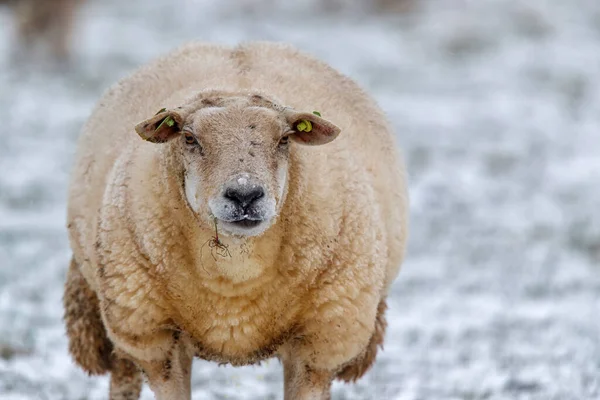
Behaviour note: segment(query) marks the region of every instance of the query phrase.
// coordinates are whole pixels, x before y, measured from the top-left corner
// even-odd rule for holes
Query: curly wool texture
[[[404,254],[407,231],[407,200],[404,170],[390,128],[380,108],[357,85],[328,66],[286,45],[253,42],[233,48],[192,43],[146,66],[108,90],[83,129],[70,188],[68,217],[70,238],[75,261],[95,297],[87,295],[81,302],[67,290],[65,303],[68,308],[95,309],[88,325],[96,327],[96,336],[103,337],[104,331],[120,354],[133,360],[145,371],[158,398],[181,397],[194,355],[219,362],[245,366],[275,355],[282,359],[286,373],[286,398],[323,397],[333,377],[355,381],[372,365],[385,331],[385,296],[398,271]],[[208,89],[209,103],[230,95],[241,99],[272,98],[293,109],[310,112],[316,109],[342,130],[338,138],[324,146],[290,146],[285,197],[273,225],[260,236],[242,239],[220,237],[232,257],[214,257],[206,245],[214,235],[214,228],[188,206],[182,183],[185,173],[177,140],[160,144],[143,142],[132,129],[162,108],[173,109],[182,106],[189,97]],[[104,370],[98,345],[90,340],[88,358],[98,361],[95,370]],[[91,370],[83,348],[74,353],[76,361]],[[245,114],[233,112],[223,123],[223,130]],[[76,330],[67,328],[72,342],[85,347]],[[219,177],[218,163],[214,160],[210,174]],[[235,161],[237,154],[219,154]],[[94,321],[101,313],[103,328]],[[312,388],[309,382],[318,382],[322,387]],[[68,328],[76,318],[66,318]]]
[[[76,263],[72,260],[68,272],[64,298],[64,319],[69,340],[69,351],[76,362],[90,375],[101,375],[110,371],[113,346],[108,339],[101,319],[98,300],[96,295],[90,288],[80,272]]]
[[[387,308],[385,301],[381,301],[378,306],[377,317],[375,324],[375,328],[368,345],[362,354],[345,366],[337,373],[336,378],[348,382],[354,382],[361,378],[373,365],[377,355],[378,347],[383,347],[384,338],[387,325],[385,317],[385,312]]]

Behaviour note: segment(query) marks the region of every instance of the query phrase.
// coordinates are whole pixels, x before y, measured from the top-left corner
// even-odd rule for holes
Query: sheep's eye
[[[193,134],[186,132],[185,133],[185,140],[186,144],[191,145],[197,144],[198,143],[196,139]]]
[[[279,144],[280,146],[284,146],[288,144],[289,140],[289,136],[285,136],[280,139]]]

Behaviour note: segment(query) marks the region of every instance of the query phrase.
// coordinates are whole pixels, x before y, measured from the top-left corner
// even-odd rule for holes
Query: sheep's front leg
[[[366,350],[377,328],[375,322],[377,314],[377,305],[380,299],[377,287],[352,288],[352,281],[343,286],[324,285],[322,291],[313,293],[312,297],[313,307],[308,307],[290,340],[280,348],[279,354],[284,367],[285,400],[329,400],[331,384],[336,375],[354,362],[359,363],[359,367],[368,367],[375,355],[366,356]],[[358,377],[365,371],[358,367],[359,373],[351,375]],[[341,282],[342,275],[338,274],[335,279]],[[350,278],[358,279],[356,274]],[[380,342],[375,339],[375,346]]]
[[[119,357],[115,357],[111,367],[110,391],[109,396],[109,400],[138,400],[142,389],[142,379],[138,368],[134,363],[126,359]]]
[[[150,387],[154,393],[156,400],[191,400],[191,377],[192,359],[193,355],[188,350],[185,344],[176,340],[171,350],[166,353],[165,357],[155,360],[147,361],[137,361],[138,365],[146,375]]]
[[[319,370],[311,368],[305,363],[299,360],[289,353],[284,353],[281,358],[283,363],[284,371],[284,386],[285,400],[329,400],[331,384],[333,379],[333,373],[326,370]]]

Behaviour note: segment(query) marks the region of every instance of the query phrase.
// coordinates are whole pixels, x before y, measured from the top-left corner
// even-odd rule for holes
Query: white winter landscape
[[[88,0],[77,20],[73,63],[67,73],[32,65],[18,65],[11,60],[14,23],[8,8],[0,8],[0,400],[107,399],[108,378],[89,377],[70,361],[62,319],[62,289],[70,255],[65,224],[67,182],[79,130],[104,89],[145,62],[190,39],[230,44],[253,39],[289,42],[325,61],[357,81],[374,96],[389,116],[404,154],[410,177],[411,227],[408,255],[389,299],[387,343],[374,368],[355,385],[334,384],[333,399],[342,400],[587,400],[600,399],[600,0],[417,0],[413,13],[381,15],[369,9],[369,1],[197,0]],[[252,367],[232,368],[197,360],[193,365],[193,399],[282,399],[282,368],[277,359]],[[153,399],[150,389],[144,388],[142,399]]]

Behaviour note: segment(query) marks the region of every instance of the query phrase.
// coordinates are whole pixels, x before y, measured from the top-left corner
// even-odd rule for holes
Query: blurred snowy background
[[[332,64],[371,92],[389,115],[405,154],[410,176],[412,230],[408,257],[389,301],[387,342],[374,369],[356,385],[335,384],[334,399],[420,400],[503,399],[575,400],[600,399],[600,4],[599,0],[417,0],[412,12],[375,12],[365,0],[321,0],[299,1],[265,0],[88,0],[77,14],[72,63],[68,71],[46,68],[42,63],[18,64],[12,60],[15,22],[9,8],[0,8],[0,399],[106,399],[107,378],[89,378],[70,362],[63,331],[61,301],[63,280],[70,255],[64,224],[66,188],[76,137],[96,100],[108,86],[143,63],[185,41],[195,39],[233,44],[243,40],[260,39],[290,42]],[[281,365],[275,360],[261,366],[234,369],[196,361],[193,374],[194,399],[282,399]],[[147,387],[142,398],[153,399]]]

